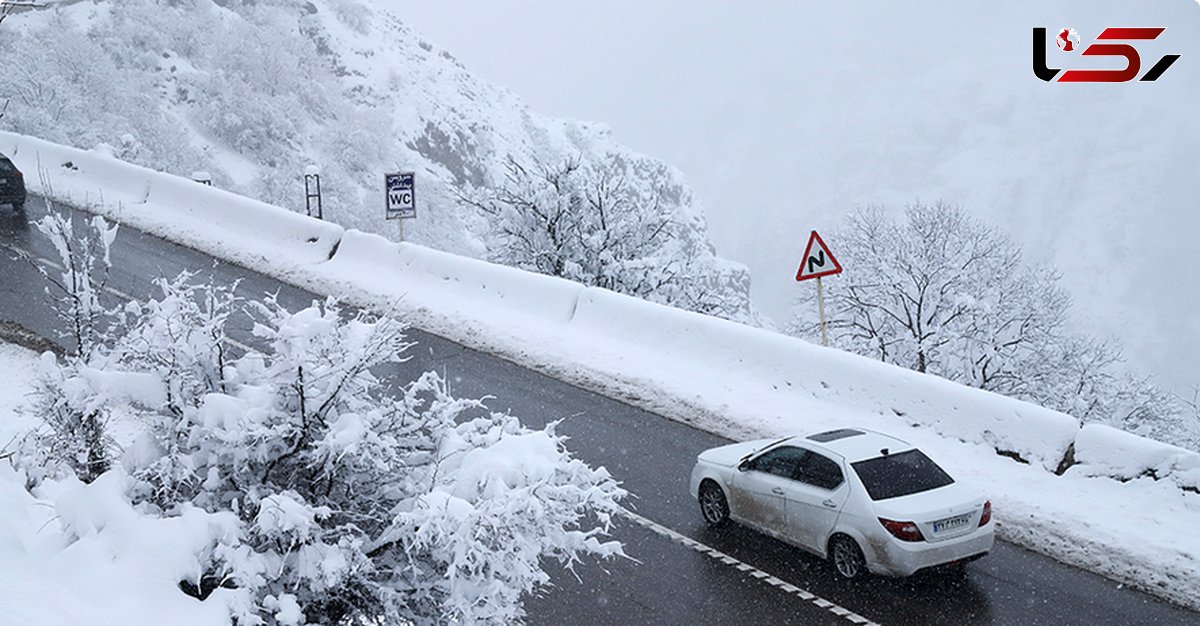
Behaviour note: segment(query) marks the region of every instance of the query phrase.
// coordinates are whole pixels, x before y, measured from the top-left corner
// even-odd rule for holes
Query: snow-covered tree
[[[723,272],[710,261],[715,254],[699,234],[703,229],[677,207],[679,199],[666,196],[671,187],[646,184],[652,175],[636,171],[640,164],[611,153],[600,160],[586,161],[576,156],[554,164],[535,162],[525,164],[509,158],[504,182],[493,188],[478,189],[460,195],[461,201],[485,214],[493,231],[490,256],[493,261],[671,305],[751,323],[757,318],[748,301],[748,279],[731,270]]]
[[[844,273],[824,283],[831,341],[842,349],[1061,410],[1086,421],[1100,421],[1136,432],[1153,433],[1169,441],[1190,440],[1198,430],[1181,419],[1180,407],[1151,383],[1126,372],[1117,346],[1068,330],[1067,317],[1070,300],[1053,269],[1024,263],[1020,249],[999,231],[967,216],[956,207],[940,203],[909,205],[901,222],[894,222],[877,206],[854,212],[835,236]],[[788,332],[814,338],[819,331],[813,293],[801,298]]]
[[[572,458],[553,425],[541,430],[525,429],[516,417],[490,412],[481,401],[453,398],[440,377],[431,371],[407,382],[388,379],[410,345],[402,323],[348,311],[330,300],[292,314],[270,296],[262,302],[245,302],[229,288],[193,284],[189,274],[159,283],[161,298],[125,307],[123,329],[78,370],[48,360],[47,367],[70,379],[78,397],[145,430],[121,456],[121,469],[135,478],[130,496],[144,507],[174,518],[195,507],[237,519],[236,533],[226,528],[198,545],[196,569],[180,588],[201,598],[221,590],[238,624],[282,624],[515,623],[522,619],[521,597],[549,580],[542,563],[551,558],[569,567],[585,555],[622,555],[620,544],[604,539],[624,492],[607,473]],[[226,345],[226,323],[244,310],[251,312],[262,350],[234,356]]]
[[[940,203],[910,205],[903,224],[892,223],[880,208],[869,208],[851,215],[837,238],[845,272],[825,285],[831,333],[839,345],[920,371],[933,373],[987,389],[1000,390],[1012,385],[1031,351],[1062,326],[1069,298],[1058,286],[1054,272],[1036,271],[1021,264],[1020,250],[995,231],[969,218],[956,208]]]

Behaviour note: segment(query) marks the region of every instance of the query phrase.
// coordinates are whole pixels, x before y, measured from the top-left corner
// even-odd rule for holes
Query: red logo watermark
[[[1137,78],[1141,70],[1141,58],[1136,48],[1128,43],[1110,43],[1117,41],[1129,42],[1155,40],[1166,29],[1162,27],[1129,27],[1107,28],[1097,37],[1097,42],[1089,45],[1082,51],[1082,56],[1119,57],[1125,60],[1125,69],[1071,69],[1065,70],[1051,68],[1047,65],[1046,44],[1047,30],[1041,27],[1033,28],[1033,72],[1039,79],[1049,82],[1127,82]],[[1057,32],[1055,42],[1061,52],[1070,53],[1077,51],[1080,45],[1080,37],[1073,28],[1063,28]],[[1168,54],[1159,59],[1138,81],[1151,82],[1156,80],[1181,56],[1177,54]]]

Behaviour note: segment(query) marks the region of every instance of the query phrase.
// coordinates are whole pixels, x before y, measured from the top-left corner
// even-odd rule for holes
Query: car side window
[[[787,478],[793,478],[801,462],[809,451],[789,446],[783,446],[769,451],[756,458],[752,464],[751,469]]]
[[[844,478],[842,471],[838,463],[820,454],[811,453],[804,458],[796,478],[800,481],[824,489],[833,490],[843,482]]]

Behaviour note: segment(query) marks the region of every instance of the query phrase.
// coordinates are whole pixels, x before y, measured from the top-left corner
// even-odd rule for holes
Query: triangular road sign
[[[840,265],[818,233],[813,230],[807,245],[796,277],[796,281],[801,281],[839,273],[843,271]]]

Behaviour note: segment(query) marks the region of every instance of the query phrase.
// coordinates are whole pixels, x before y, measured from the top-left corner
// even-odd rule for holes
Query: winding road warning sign
[[[796,281],[801,281],[841,273],[842,268],[818,233],[814,230],[811,234],[803,255],[799,269],[796,276]]]

